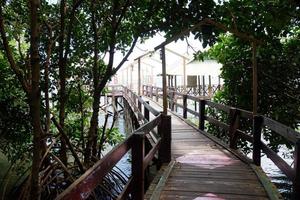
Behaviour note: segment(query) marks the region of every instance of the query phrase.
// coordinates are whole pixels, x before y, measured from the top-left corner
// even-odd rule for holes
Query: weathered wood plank
[[[291,128],[284,125],[269,118],[265,117],[263,117],[263,121],[264,125],[268,126],[269,128],[295,144],[300,138],[300,133]]]
[[[162,194],[160,199],[169,200],[177,199],[184,200],[189,200],[193,199],[202,200],[218,200],[222,199],[235,200],[267,200],[268,198],[262,196],[248,195],[225,194],[217,193],[194,192],[177,191],[164,191],[164,193]]]
[[[240,160],[234,155],[223,147],[215,143],[207,137],[202,134],[198,131],[192,128],[183,121],[172,115],[172,143],[171,145],[172,157],[176,162],[171,173],[159,198],[162,199],[216,199],[268,199],[267,194],[251,167]],[[242,131],[237,130],[237,134],[249,140],[251,136],[248,137],[243,134],[238,134]],[[229,126],[226,124],[222,124],[224,128],[228,130]],[[147,199],[149,199],[151,195],[148,195]]]

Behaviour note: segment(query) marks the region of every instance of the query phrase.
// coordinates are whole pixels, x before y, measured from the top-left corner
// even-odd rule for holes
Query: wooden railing
[[[183,86],[171,87],[167,87],[168,90],[177,93],[178,95],[182,94],[186,94],[192,96],[200,96],[207,97],[211,98],[215,93],[221,89],[221,85],[213,84],[209,85],[203,85],[195,87],[190,87],[188,86],[184,88]],[[153,86],[149,86],[145,85],[143,87],[143,91],[145,91],[145,94],[151,95],[151,93],[155,94],[162,95],[162,88]]]
[[[266,154],[281,171],[286,175],[289,180],[293,182],[293,199],[300,199],[300,133],[282,124],[264,116],[258,115],[253,116],[253,113],[248,111],[220,104],[204,99],[168,90],[168,97],[169,107],[173,112],[175,107],[180,107],[182,110],[182,117],[187,120],[188,113],[193,116],[197,117],[199,122],[197,126],[201,131],[205,131],[205,126],[206,122],[214,125],[226,131],[228,138],[228,146],[237,151],[237,143],[239,139],[247,141],[253,145],[252,154],[252,162],[259,167],[261,163],[261,156],[262,152]],[[294,146],[294,167],[292,167],[263,142],[261,137],[263,128],[266,128],[283,137]],[[162,96],[159,92],[159,88],[154,87],[150,90],[148,89],[151,87],[143,86],[143,94],[157,101],[157,103]],[[225,123],[209,115],[208,111],[209,108],[217,110],[227,114],[228,121]],[[252,121],[252,133],[249,134],[239,129],[240,125],[242,119]],[[194,101],[194,109],[188,108],[187,100]],[[182,104],[175,101],[177,95],[182,99]]]
[[[73,200],[76,199],[87,199],[94,190],[102,181],[102,180],[122,158],[131,149],[132,159],[132,175],[128,181],[122,192],[117,199],[125,199],[130,195],[132,199],[139,200],[144,199],[144,171],[154,157],[157,152],[158,154],[158,159],[160,163],[168,163],[171,159],[170,149],[171,125],[171,117],[162,114],[153,108],[134,93],[126,88],[121,86],[115,86],[115,92],[118,90],[123,92],[124,97],[134,109],[138,116],[145,118],[146,122],[126,138],[124,142],[115,147],[92,167],[85,172],[85,173],[63,192],[55,199]],[[157,127],[159,137],[150,151],[145,156],[145,136],[156,127]],[[150,120],[149,116],[149,112],[154,115],[154,119]],[[144,113],[142,113],[142,106],[144,109]]]

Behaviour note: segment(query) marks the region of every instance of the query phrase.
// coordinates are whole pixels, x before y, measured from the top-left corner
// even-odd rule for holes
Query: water
[[[288,179],[276,165],[268,158],[264,155],[261,160],[261,166],[263,170],[270,179],[272,183],[274,183],[283,197],[285,198],[283,199],[291,199],[292,189],[292,182],[288,180]],[[291,166],[292,166],[293,162],[292,156],[290,152],[291,150],[288,149],[284,146],[280,146],[279,150],[278,155],[282,158]]]
[[[121,173],[127,177],[127,178],[131,176],[131,172],[130,153],[131,155],[130,150],[128,153],[124,155],[122,159],[116,164],[116,167],[120,169]],[[126,130],[126,121],[125,121],[123,113],[121,112],[115,122],[114,127],[118,128],[120,133],[123,135],[124,139],[131,133],[128,133]],[[105,114],[103,113],[102,112],[99,116],[99,124],[101,125],[104,123],[105,119]],[[109,127],[111,126],[113,117],[111,115],[108,119],[107,123],[107,127]],[[106,154],[113,149],[113,146],[109,146],[105,149],[104,154],[105,155]],[[107,109],[111,112],[113,112],[112,108],[110,107]]]

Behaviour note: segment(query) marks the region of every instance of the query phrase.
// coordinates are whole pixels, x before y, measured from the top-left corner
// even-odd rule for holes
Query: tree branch
[[[2,6],[0,6],[0,29],[2,41],[4,48],[4,50],[8,59],[9,62],[12,69],[13,70],[22,86],[23,90],[28,94],[29,92],[29,88],[27,83],[24,77],[23,72],[17,65],[13,56],[13,54],[11,49],[9,46],[8,41],[5,30],[4,21],[3,17]]]
[[[134,39],[131,46],[129,50],[125,56],[122,60],[118,65],[117,67],[113,69],[112,75],[114,75],[122,66],[127,60],[131,53],[132,53],[135,46],[137,42],[138,38],[137,36],[135,39],[134,37]]]

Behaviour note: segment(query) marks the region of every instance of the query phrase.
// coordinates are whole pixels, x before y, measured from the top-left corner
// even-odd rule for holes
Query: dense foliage
[[[224,24],[217,24],[219,28],[228,31],[218,37],[217,42],[212,48],[205,52],[198,52],[195,58],[200,59],[211,58],[216,59],[223,64],[221,77],[223,78],[224,82],[223,90],[215,96],[214,100],[218,102],[251,111],[253,110],[253,48],[258,47],[256,52],[258,75],[258,113],[262,114],[296,129],[299,125],[299,113],[300,109],[299,94],[299,48],[299,6],[294,2],[286,3],[286,1],[260,1],[255,4],[250,1],[245,0],[243,1],[232,1],[224,2],[219,8],[220,21]],[[274,135],[269,130],[265,130],[265,139],[269,141],[269,145],[275,150],[279,145],[284,143],[290,145],[282,138]],[[224,122],[228,122],[228,116],[224,113],[217,113],[210,109],[210,113]],[[250,134],[252,127],[251,121],[244,120],[241,124],[241,128]],[[213,133],[227,140],[226,134],[221,130],[216,129],[216,127],[212,126],[210,128]],[[239,144],[246,152],[249,150],[247,144],[243,142]]]
[[[0,71],[0,117],[1,151],[7,154],[11,161],[18,159],[27,147],[29,155],[26,160],[32,171],[24,173],[27,177],[17,190],[17,195],[24,199],[39,199],[43,197],[53,198],[99,159],[106,144],[114,144],[122,139],[114,128],[106,126],[107,118],[105,124],[99,124],[100,96],[106,84],[128,58],[137,43],[155,35],[159,31],[163,31],[168,39],[186,30],[184,36],[194,32],[196,38],[203,41],[203,46],[212,45],[217,41],[217,36],[222,32],[230,32],[239,39],[225,34],[211,52],[224,66],[223,76],[226,86],[221,98],[226,103],[248,109],[251,101],[250,72],[252,43],[259,45],[258,53],[260,78],[260,111],[295,127],[296,118],[291,119],[292,114],[296,113],[300,106],[291,100],[298,99],[299,81],[299,70],[291,73],[298,66],[299,60],[296,53],[299,49],[299,35],[291,34],[299,24],[299,8],[292,0],[289,4],[282,0],[253,2],[248,0],[239,1],[155,0],[110,0],[106,1],[66,0],[57,1],[21,0],[1,1],[0,8]],[[115,63],[115,51],[123,52],[124,57],[120,63]],[[280,83],[290,89],[282,92]],[[282,76],[286,77],[286,82],[278,83]],[[283,107],[283,97],[287,98],[286,102]]]

